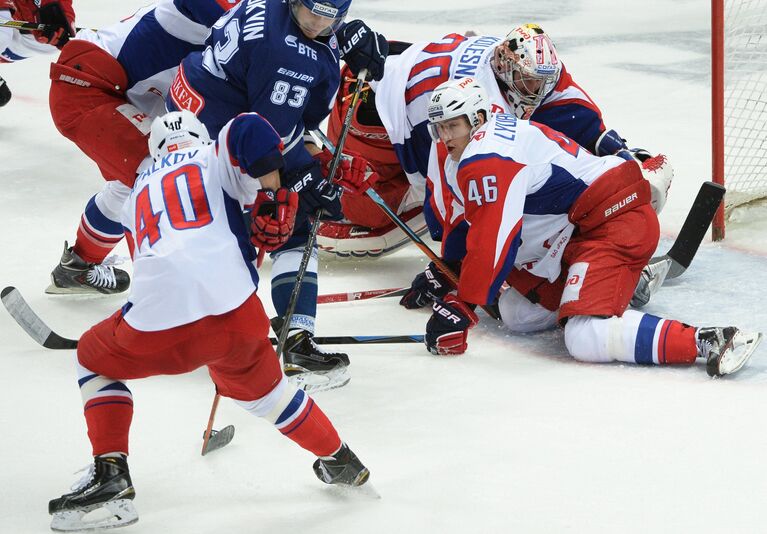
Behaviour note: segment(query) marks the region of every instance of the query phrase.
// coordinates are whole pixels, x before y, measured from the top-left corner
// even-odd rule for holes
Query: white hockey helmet
[[[512,99],[515,106],[524,107],[531,111],[540,104],[547,94],[553,90],[559,80],[561,67],[554,44],[541,27],[535,24],[526,24],[514,28],[495,49],[494,56],[491,60],[491,66],[497,79],[503,82],[508,88],[506,95]]]
[[[170,153],[191,148],[197,146],[204,146],[211,142],[206,128],[193,113],[187,110],[183,110],[168,113],[153,120],[148,143],[151,157],[156,161]]]
[[[489,119],[490,102],[485,89],[473,78],[469,77],[460,79],[450,80],[441,84],[432,92],[427,110],[429,125],[429,131],[433,140],[439,142],[439,137],[436,124],[443,121],[462,116],[466,116],[472,128],[472,132],[480,125],[479,112],[483,111],[485,120]]]

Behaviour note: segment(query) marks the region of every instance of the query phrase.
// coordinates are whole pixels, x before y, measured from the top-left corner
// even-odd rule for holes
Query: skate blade
[[[82,287],[69,287],[71,288],[61,287],[51,284],[45,290],[45,294],[58,295],[107,295],[120,294],[115,292],[102,292],[95,289]]]
[[[732,348],[727,350],[720,360],[718,368],[720,375],[732,374],[741,369],[750,358],[762,340],[762,333],[746,333],[738,331],[733,338],[732,343]]]
[[[363,485],[358,486],[343,484],[332,484],[327,487],[326,491],[345,498],[354,497],[362,497],[376,500],[380,500],[382,497],[373,484],[368,481]]]
[[[50,529],[57,532],[86,532],[101,529],[118,528],[138,522],[138,514],[131,499],[118,499],[101,504],[88,506],[81,509],[58,512],[53,514]]]
[[[296,374],[287,375],[288,380],[298,388],[308,393],[315,393],[339,388],[349,383],[351,376],[348,367],[346,367],[325,372],[303,372]]]

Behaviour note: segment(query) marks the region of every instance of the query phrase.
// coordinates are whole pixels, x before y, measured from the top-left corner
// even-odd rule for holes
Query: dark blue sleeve
[[[329,71],[328,76],[324,79],[323,83],[313,89],[307,106],[304,111],[303,118],[305,126],[307,130],[313,130],[318,129],[321,122],[329,115],[332,103],[338,90],[340,82],[340,68],[336,64],[336,68]]]
[[[564,134],[577,142],[581,146],[594,153],[596,141],[605,128],[600,114],[594,110],[582,105],[571,103],[566,104],[546,106],[537,109],[531,116],[529,120],[541,123]]]
[[[226,141],[229,153],[241,169],[254,178],[265,175],[272,171],[281,169],[285,164],[281,153],[282,145],[280,137],[266,120],[256,113],[247,113],[239,115],[231,121]]]
[[[223,15],[225,11],[236,4],[231,4],[226,0],[219,2],[215,0],[173,0],[173,4],[184,16],[197,23],[210,27]],[[228,7],[221,7],[223,5]]]

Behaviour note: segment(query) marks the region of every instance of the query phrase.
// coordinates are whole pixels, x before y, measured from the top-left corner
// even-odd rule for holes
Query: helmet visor
[[[321,36],[327,36],[337,30],[343,22],[346,15],[346,10],[342,10],[328,2],[316,2],[312,0],[290,0],[291,15],[295,22],[308,37],[313,38]]]

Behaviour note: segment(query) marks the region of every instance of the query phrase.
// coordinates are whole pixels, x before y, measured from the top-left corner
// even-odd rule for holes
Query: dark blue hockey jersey
[[[335,36],[313,40],[306,38],[291,17],[288,4],[282,0],[248,0],[231,10],[213,26],[204,51],[190,54],[182,63],[166,102],[169,110],[184,108],[194,112],[207,127],[211,136],[215,137],[226,122],[241,112],[256,111],[270,122],[283,140],[286,171],[312,162],[303,144],[304,129],[316,129],[328,114],[340,81],[338,44]]]

